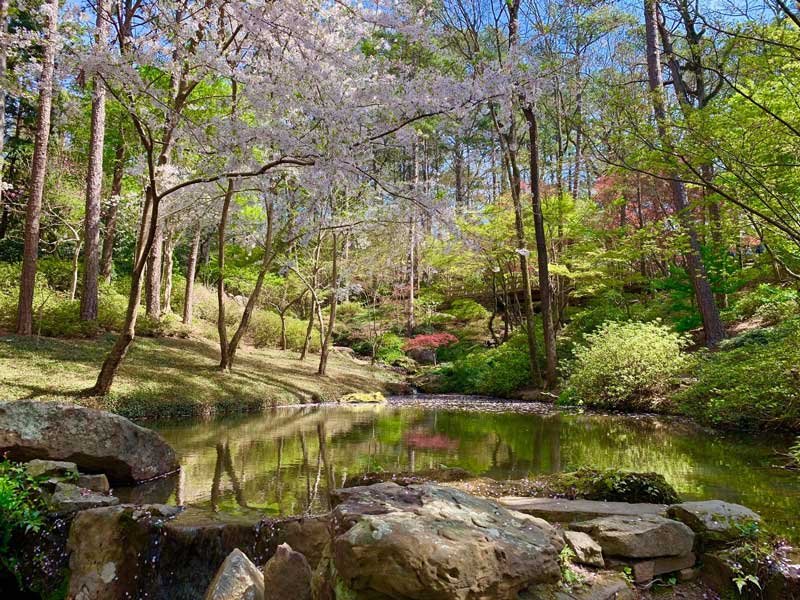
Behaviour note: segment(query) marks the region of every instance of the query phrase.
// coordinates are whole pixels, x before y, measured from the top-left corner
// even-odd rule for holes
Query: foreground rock
[[[564,538],[566,543],[575,555],[575,562],[585,565],[598,567],[602,567],[605,565],[602,553],[602,548],[588,535],[582,532],[576,531],[564,531]]]
[[[262,574],[243,552],[237,548],[231,552],[220,567],[210,585],[203,600],[264,600],[264,579]]]
[[[623,502],[609,502],[586,500],[571,500],[551,498],[504,497],[497,500],[506,508],[541,518],[553,522],[567,523],[592,519],[599,517],[620,515],[627,516],[663,516],[666,512],[668,506],[661,504],[648,504],[644,503],[634,504]]]
[[[384,595],[388,597],[431,600],[515,599],[520,590],[536,584],[556,582],[560,577],[558,558],[563,542],[555,529],[541,520],[516,514],[490,501],[479,499],[449,488],[426,485],[402,487],[390,482],[338,491],[340,504],[333,510],[333,565],[338,575],[348,588],[367,597]]]
[[[724,544],[741,539],[746,533],[747,529],[761,522],[761,517],[755,512],[744,506],[716,500],[696,502],[687,502],[670,506],[668,510],[669,517],[682,522],[689,526],[702,541],[707,544]]]
[[[156,433],[141,427],[118,415],[75,405],[20,400],[0,403],[0,455],[5,453],[10,460],[49,459],[74,462],[81,471],[105,473],[112,483],[132,483],[148,480],[176,470],[178,466],[177,458],[172,448]]]
[[[694,541],[694,532],[685,524],[658,516],[647,515],[643,516],[615,516],[599,518],[590,521],[571,524],[571,529],[589,534],[602,548],[603,554],[607,556],[640,559],[670,556],[686,556],[691,553]]]
[[[303,554],[294,551],[289,545],[284,543],[278,546],[275,554],[266,564],[264,570],[264,600],[285,600],[289,598],[293,600],[312,600],[312,572],[308,562]]]

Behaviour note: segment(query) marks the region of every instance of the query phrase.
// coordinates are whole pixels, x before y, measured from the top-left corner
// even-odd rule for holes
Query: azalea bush
[[[575,348],[575,357],[569,382],[569,390],[574,398],[584,405],[616,409],[653,409],[664,396],[673,380],[687,365],[687,357],[682,351],[688,344],[688,338],[673,331],[659,322],[648,323],[636,322],[606,322],[594,333],[585,336],[585,343]]]

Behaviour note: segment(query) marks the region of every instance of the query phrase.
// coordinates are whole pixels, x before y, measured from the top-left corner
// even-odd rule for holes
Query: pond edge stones
[[[0,402],[0,455],[6,454],[9,460],[24,461],[35,459],[46,459],[74,462],[83,473],[105,473],[112,483],[127,484],[145,481],[176,471],[179,467],[176,453],[157,433],[137,425],[120,415],[76,405],[28,400]]]
[[[535,584],[557,582],[561,576],[558,556],[564,542],[557,530],[542,520],[510,511],[495,503],[454,489],[426,484],[403,487],[389,482],[368,486],[336,490],[337,504],[332,513],[332,560],[337,574],[348,588],[365,595],[431,600],[466,600],[482,598],[515,599],[519,591]]]

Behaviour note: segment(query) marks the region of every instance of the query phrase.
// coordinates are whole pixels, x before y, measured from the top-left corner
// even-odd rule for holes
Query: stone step
[[[507,508],[547,520],[564,523],[594,519],[598,517],[620,515],[627,516],[666,515],[667,505],[657,504],[593,501],[589,500],[574,500],[547,498],[517,497],[502,497],[497,501]]]

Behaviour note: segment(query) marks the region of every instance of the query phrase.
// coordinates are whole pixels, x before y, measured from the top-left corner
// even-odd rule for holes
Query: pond
[[[661,473],[685,499],[719,499],[744,504],[762,514],[772,529],[800,542],[797,514],[800,507],[800,475],[775,466],[789,441],[761,436],[732,436],[702,429],[684,421],[658,417],[557,413],[550,405],[458,397],[394,397],[386,405],[285,407],[258,414],[206,421],[152,424],[181,455],[182,472],[178,479],[162,481],[136,500],[206,505],[222,511],[236,512],[255,509],[274,516],[321,512],[327,508],[327,490],[367,471],[404,471],[457,466],[479,475],[500,479],[513,479],[585,467],[614,468]]]

